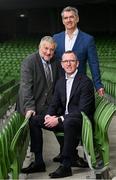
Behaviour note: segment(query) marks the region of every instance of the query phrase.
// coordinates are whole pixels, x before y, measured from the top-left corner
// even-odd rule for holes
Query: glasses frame
[[[61,62],[65,64],[70,63],[75,63],[77,61],[75,60],[62,60]]]

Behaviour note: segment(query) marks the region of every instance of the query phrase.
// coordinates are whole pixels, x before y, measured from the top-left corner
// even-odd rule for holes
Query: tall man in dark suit
[[[46,113],[50,102],[51,102],[51,98],[54,88],[56,82],[58,78],[58,74],[59,72],[58,67],[58,63],[54,58],[54,53],[56,46],[56,44],[52,37],[48,36],[46,36],[41,39],[39,46],[39,51],[36,52],[30,55],[23,61],[21,69],[21,76],[19,93],[16,110],[22,114],[26,117],[31,117],[30,121],[33,121],[35,124],[34,120],[35,116],[39,117],[44,118],[44,117]],[[31,132],[31,151],[35,153],[35,165],[31,164],[30,168],[34,169],[34,166],[40,167],[38,171],[45,171],[45,165],[41,163],[43,162],[42,157],[38,164],[38,155],[36,152],[37,147],[36,146],[38,143],[38,133],[33,135],[33,132]],[[25,172],[25,168],[24,171],[22,168],[22,172]],[[35,136],[34,140],[33,136]]]
[[[44,119],[43,119],[39,116],[40,117],[36,116],[35,117],[31,122],[30,120],[30,128],[31,134],[33,131],[33,139],[37,136],[34,136],[34,132],[38,132],[37,147],[35,144],[35,149],[37,154],[38,160],[38,162],[43,162],[42,153],[43,140],[42,135],[42,128],[47,129],[53,131],[63,131],[64,133],[64,144],[62,154],[62,163],[58,169],[54,172],[49,174],[50,178],[58,178],[70,176],[72,175],[71,167],[72,159],[74,153],[77,140],[77,138],[80,139],[81,135],[82,124],[82,120],[81,111],[85,112],[91,120],[93,116],[95,104],[94,99],[94,90],[92,81],[86,76],[78,73],[78,69],[79,62],[75,54],[71,51],[68,51],[63,54],[61,64],[66,73],[65,72],[65,76],[61,77],[56,83],[54,95],[51,103],[49,107],[46,115]],[[33,168],[28,168],[26,171],[27,173],[32,172],[41,171],[41,166],[36,166],[32,169]]]
[[[65,51],[70,50],[74,51],[77,56],[79,61],[79,65],[78,70],[80,73],[86,74],[86,68],[87,62],[88,62],[91,72],[94,85],[96,90],[99,94],[101,96],[105,95],[104,94],[104,88],[101,82],[100,75],[99,65],[97,53],[94,40],[94,37],[84,32],[83,33],[80,29],[79,30],[77,25],[79,22],[79,18],[78,11],[76,8],[72,7],[69,6],[69,7],[64,8],[61,13],[62,21],[65,28],[65,31],[59,33],[54,35],[53,37],[57,44],[56,52],[56,56],[58,60],[61,60],[62,55]],[[61,152],[53,160],[55,161],[59,161],[61,158]],[[61,146],[60,151],[61,151],[62,151],[62,142],[61,137],[57,137],[59,142]]]

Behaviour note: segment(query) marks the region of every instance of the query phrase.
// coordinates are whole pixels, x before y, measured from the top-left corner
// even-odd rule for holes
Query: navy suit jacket
[[[90,35],[79,30],[79,33],[76,40],[72,50],[73,51],[75,52],[78,58],[80,63],[78,68],[80,73],[82,73],[86,74],[86,68],[87,60],[91,71],[93,80],[96,90],[97,90],[103,86],[101,82],[100,75],[99,65],[98,58],[93,36]],[[62,33],[55,34],[53,37],[57,44],[56,52],[56,56],[60,61],[62,56],[62,55],[65,51],[65,32],[60,32]]]
[[[66,81],[65,76],[62,77],[57,81],[53,98],[51,103],[48,109],[48,114],[52,115],[63,116],[64,116],[64,119],[71,119],[72,123],[78,121],[79,118],[80,122],[81,124],[81,120],[80,119],[82,119],[81,115],[81,111],[85,112],[88,117],[92,120],[95,109],[95,105],[94,90],[93,84],[92,82],[86,75],[77,73],[74,79],[72,87],[69,101],[68,106],[68,110],[69,114],[67,115],[65,115],[66,102]],[[59,109],[60,107],[60,111],[59,113]]]

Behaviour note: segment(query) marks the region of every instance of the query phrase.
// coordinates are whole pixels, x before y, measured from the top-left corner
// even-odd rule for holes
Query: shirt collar
[[[65,74],[65,78],[68,79],[74,79],[76,74],[77,74],[78,70],[77,68],[76,70],[72,75],[68,76],[66,72]]]
[[[49,60],[48,62],[46,61],[45,61],[41,56],[42,63],[45,64],[50,64]]]
[[[73,36],[77,36],[79,32],[78,28],[77,27],[76,29],[73,33],[72,32]],[[66,35],[68,35],[67,30],[65,32]]]

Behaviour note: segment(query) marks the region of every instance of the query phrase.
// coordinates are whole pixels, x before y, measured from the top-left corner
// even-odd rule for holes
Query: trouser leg
[[[42,128],[52,131],[54,131],[63,130],[63,126],[62,124],[57,126],[53,128],[46,128],[44,124],[44,116],[46,115],[38,115],[40,116],[35,116],[30,118],[29,124],[30,128],[31,146],[31,152],[34,152],[35,156],[35,161],[38,163],[42,163],[43,161],[43,154],[42,156],[43,148],[43,141]]]
[[[36,151],[42,152],[43,139],[42,136],[42,130],[40,125],[40,121],[42,120],[38,119],[38,116],[32,116],[30,119],[29,124],[30,130],[31,144],[31,151],[34,152],[38,152]]]
[[[82,126],[82,122],[80,118],[79,116],[79,118],[75,120],[71,119],[66,119],[64,122],[64,145],[62,154],[63,156],[63,164],[66,166],[71,166],[71,160],[73,157],[75,153],[75,149],[77,145],[77,137],[79,139],[80,138]],[[78,142],[80,141],[78,139]]]
[[[60,146],[60,153],[61,155],[64,144],[64,136],[62,136],[56,135],[56,132],[55,135],[58,142]]]
[[[31,152],[34,152],[35,156],[35,159],[36,163],[42,163],[43,161],[43,157],[42,153],[43,149],[43,142],[42,127],[41,129],[43,122],[44,116],[35,116],[31,117],[29,122],[30,130],[31,146]]]

